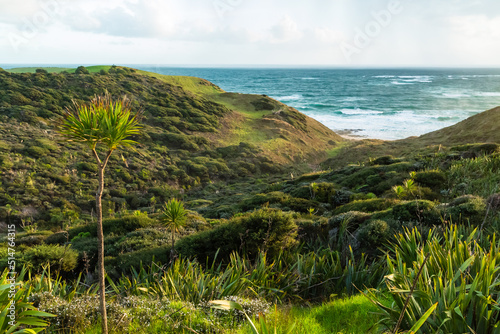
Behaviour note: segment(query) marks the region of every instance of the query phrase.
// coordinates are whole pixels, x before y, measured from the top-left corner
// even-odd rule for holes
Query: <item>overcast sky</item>
[[[373,66],[441,66],[498,67],[500,63],[500,1],[494,0],[239,0],[0,0],[0,64],[16,63],[23,64],[33,63],[62,64],[239,65],[245,64],[266,65]]]

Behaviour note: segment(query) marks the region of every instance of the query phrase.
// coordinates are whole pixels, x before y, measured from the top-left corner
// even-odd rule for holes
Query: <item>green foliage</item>
[[[371,220],[361,227],[358,234],[358,239],[362,243],[363,247],[367,249],[372,250],[376,249],[385,245],[391,235],[391,230],[389,226],[386,221],[380,220]]]
[[[440,212],[436,207],[436,203],[426,200],[415,200],[401,203],[396,205],[386,212],[382,212],[374,215],[373,218],[382,219],[386,218],[393,219],[401,223],[408,222],[415,222],[429,226],[441,224],[441,216]]]
[[[227,223],[222,224],[211,230],[201,232],[184,238],[177,243],[177,248],[179,253],[185,256],[196,256],[200,261],[204,261],[208,258],[213,260],[218,251],[222,254],[229,254],[233,251],[244,250],[245,254],[248,254],[253,257],[257,255],[258,251],[266,251],[270,254],[276,254],[281,250],[290,248],[296,245],[297,227],[291,215],[276,209],[265,208],[245,215],[234,218]]]
[[[393,254],[387,257],[387,265],[391,274],[386,277],[386,285],[394,301],[390,307],[377,303],[384,316],[384,322],[388,328],[393,328],[403,309],[406,299],[410,299],[404,314],[400,329],[409,330],[425,315],[429,315],[428,320],[422,325],[420,333],[494,333],[500,324],[500,311],[497,306],[500,291],[495,281],[498,273],[500,256],[498,250],[499,245],[494,236],[486,248],[481,247],[476,240],[478,236],[477,229],[465,234],[456,226],[452,225],[445,229],[442,240],[432,230],[425,238],[415,229],[411,231],[407,230],[398,236],[392,247]],[[408,294],[415,282],[415,290]],[[431,310],[428,314],[424,314],[427,310]],[[419,270],[421,274],[417,277]]]
[[[415,180],[418,184],[435,189],[441,190],[447,187],[446,181],[447,183],[446,175],[442,171],[436,170],[431,171],[424,171],[415,173]]]
[[[116,218],[109,218],[103,220],[103,230],[104,234],[109,234],[113,233],[118,235],[134,231],[141,228],[146,228],[152,226],[156,221],[150,218],[146,215],[127,215],[122,217]],[[70,241],[81,233],[89,233],[93,236],[97,236],[96,231],[96,224],[94,223],[75,227],[68,230]]]
[[[30,298],[37,304],[39,309],[53,314],[56,316],[52,324],[48,329],[56,331],[79,332],[88,328],[93,324],[97,323],[100,316],[99,311],[99,300],[97,295],[85,295],[73,298],[71,301],[67,301],[51,294],[47,292],[36,294]],[[106,306],[107,314],[110,327],[115,329],[120,332],[127,328],[131,320],[124,311],[123,307],[117,301],[109,301]]]
[[[80,232],[78,235],[71,239],[71,242],[74,242],[80,239],[90,238],[89,237],[91,236],[90,232]]]
[[[78,254],[75,250],[69,248],[69,246],[49,245],[42,244],[28,249],[22,255],[22,262],[39,271],[43,266],[49,265],[53,268],[59,268],[63,271],[68,272],[74,270],[77,264]]]
[[[68,233],[67,231],[63,231],[61,232],[53,233],[45,239],[45,243],[48,244],[57,244],[62,245],[68,242]],[[80,233],[84,233],[86,232],[82,232]]]
[[[80,66],[75,70],[75,74],[79,75],[80,74],[89,74],[89,71],[84,66]]]
[[[75,104],[73,109],[68,109],[65,114],[59,125],[60,132],[67,140],[85,143],[90,149],[96,149],[97,144],[101,143],[107,147],[110,152],[114,150],[119,146],[129,146],[137,142],[126,138],[138,134],[141,127],[139,124],[140,113],[132,114],[130,101],[125,97],[120,101],[114,102],[110,94],[106,92],[105,96],[97,96],[92,100],[88,106]]]
[[[445,213],[445,217],[455,223],[470,223],[476,225],[478,225],[482,223],[485,217],[486,209],[486,201],[482,197],[469,195],[465,195],[455,199],[446,206],[444,211]]]
[[[26,273],[23,269],[18,276],[12,277],[9,273],[9,269],[5,269],[0,277],[0,332],[8,334],[37,333],[43,331],[49,324],[42,318],[47,317],[53,317],[53,315],[36,309],[28,300],[32,289],[22,281]]]
[[[248,211],[255,209],[258,209],[268,202],[269,205],[276,204],[282,204],[287,201],[291,197],[283,192],[275,191],[269,193],[252,195],[252,197],[244,199],[239,205],[243,212]]]
[[[335,215],[348,212],[350,211],[369,212],[383,211],[399,203],[399,201],[393,199],[376,198],[372,199],[354,201],[348,204],[338,207],[334,212]]]

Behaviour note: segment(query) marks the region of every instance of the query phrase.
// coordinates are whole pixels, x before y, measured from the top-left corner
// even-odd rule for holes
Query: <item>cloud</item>
[[[459,35],[468,37],[489,38],[494,38],[500,36],[500,16],[489,18],[485,15],[466,15],[464,16],[458,16],[450,17],[448,20],[454,33]]]
[[[270,43],[284,43],[303,38],[303,33],[299,29],[297,24],[291,17],[287,15],[280,20],[279,23],[271,27],[270,32]]]

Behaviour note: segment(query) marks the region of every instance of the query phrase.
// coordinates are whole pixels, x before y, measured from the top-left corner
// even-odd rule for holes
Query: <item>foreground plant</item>
[[[28,298],[31,292],[31,287],[25,285],[22,280],[25,274],[24,268],[15,282],[8,279],[9,274],[9,270],[6,268],[0,277],[0,333],[13,334],[30,333],[28,334],[41,332],[49,324],[41,317],[54,317],[54,315],[44,312],[38,311],[32,304],[28,302]]]
[[[136,142],[127,138],[139,134],[139,113],[133,113],[130,102],[125,96],[120,101],[114,101],[107,92],[104,96],[96,96],[88,105],[74,103],[73,108],[68,108],[58,127],[59,133],[69,141],[84,143],[92,152],[98,167],[98,188],[96,194],[96,206],[98,246],[98,262],[100,293],[100,306],[102,318],[102,330],[104,334],[108,333],[105,300],[104,244],[102,221],[102,196],[104,188],[104,172],[112,153],[121,146],[130,146]],[[104,157],[99,156],[100,146],[104,147]]]
[[[401,319],[401,329],[410,330],[420,319],[428,317],[427,321],[421,324],[423,333],[500,333],[500,308],[498,303],[500,295],[500,285],[498,281],[500,266],[499,244],[493,235],[488,248],[482,248],[477,241],[478,233],[476,229],[464,235],[464,229],[454,226],[446,228],[441,238],[433,230],[425,237],[416,229],[397,236],[397,240],[392,246],[393,256],[387,256],[387,265],[391,274],[386,277],[386,285],[394,302],[391,307],[384,306],[379,300],[376,294],[372,292],[370,296],[383,313],[382,322],[391,329]]]

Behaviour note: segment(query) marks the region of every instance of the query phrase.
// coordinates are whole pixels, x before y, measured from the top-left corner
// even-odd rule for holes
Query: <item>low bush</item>
[[[417,183],[422,186],[429,187],[433,189],[438,189],[438,190],[446,188],[446,183],[447,179],[444,173],[440,171],[425,171],[421,172],[416,172],[414,178]]]
[[[68,232],[64,231],[62,231],[60,232],[54,233],[46,238],[45,241],[46,244],[55,244],[62,245],[69,241],[68,236],[69,238],[69,236]]]
[[[383,211],[399,203],[400,201],[394,199],[374,198],[376,199],[371,199],[355,201],[344,205],[337,208],[334,212],[335,215],[348,212],[350,211],[369,212]]]
[[[441,213],[436,207],[436,203],[426,200],[414,200],[395,205],[394,207],[386,212],[378,213],[372,217],[376,219],[382,219],[386,218],[390,219],[394,219],[402,223],[414,222],[429,226],[437,225],[441,224]]]
[[[247,211],[259,208],[266,203],[273,204],[279,203],[280,204],[289,199],[290,196],[281,192],[277,191],[263,194],[257,194],[249,198],[243,200],[239,205],[242,211]]]
[[[68,272],[74,269],[77,265],[78,253],[68,246],[50,245],[43,244],[27,249],[23,254],[20,262],[28,265],[36,271],[40,271],[43,266],[49,265],[53,268],[59,268],[63,271]]]
[[[452,222],[456,223],[465,222],[469,222],[472,224],[477,225],[481,224],[485,216],[486,210],[486,201],[482,197],[470,195],[464,195],[453,200],[445,209],[444,213],[448,219],[449,217]]]
[[[289,208],[290,210],[302,213],[310,213],[312,209],[313,214],[317,214],[321,215],[322,214],[324,210],[320,204],[316,201],[303,199],[304,198],[291,198],[284,202],[282,206],[285,208]]]
[[[270,254],[276,254],[281,250],[290,248],[296,245],[297,227],[291,214],[285,213],[280,210],[274,209],[266,208],[248,214],[231,219],[229,222],[222,224],[211,230],[205,231],[183,238],[176,244],[176,248],[179,253],[185,256],[192,257],[197,257],[203,264],[207,258],[212,259],[219,250],[222,257],[227,257],[233,251],[241,251],[253,258],[259,251],[266,251]]]
[[[97,323],[100,316],[98,295],[86,295],[73,298],[70,302],[52,295],[49,291],[32,295],[29,300],[42,311],[51,313],[57,316],[51,322],[48,331],[57,331],[72,332],[76,333],[84,331]],[[120,332],[126,330],[131,320],[121,305],[119,305],[116,301],[108,300],[106,304],[106,308],[109,326]]]
[[[357,238],[363,248],[369,252],[373,253],[379,247],[383,246],[387,242],[391,235],[391,230],[387,222],[382,220],[370,220],[359,229]]]

